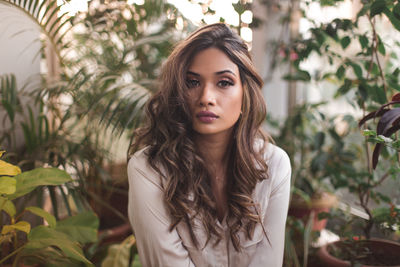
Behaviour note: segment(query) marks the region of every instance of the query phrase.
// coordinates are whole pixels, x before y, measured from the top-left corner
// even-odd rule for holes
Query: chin
[[[227,134],[231,134],[233,127],[224,128],[220,129],[218,129],[207,127],[201,126],[203,127],[195,127],[193,128],[196,133],[200,135],[210,135]]]

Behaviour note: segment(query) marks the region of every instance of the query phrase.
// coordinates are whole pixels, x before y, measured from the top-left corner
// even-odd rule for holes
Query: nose
[[[199,105],[202,106],[214,106],[215,104],[216,99],[215,96],[215,92],[212,84],[210,83],[206,83],[201,89],[201,91],[199,97]]]

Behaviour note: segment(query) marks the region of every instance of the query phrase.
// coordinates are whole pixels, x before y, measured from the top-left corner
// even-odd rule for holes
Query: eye
[[[194,79],[188,79],[186,82],[188,87],[191,88],[192,88],[196,87],[200,85],[200,82],[198,80]]]
[[[235,84],[231,81],[227,80],[222,80],[218,82],[218,86],[220,86],[222,88],[226,88],[230,86],[232,86]]]

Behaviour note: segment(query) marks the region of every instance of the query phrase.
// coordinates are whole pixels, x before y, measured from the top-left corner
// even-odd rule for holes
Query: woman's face
[[[188,95],[189,97],[189,104],[192,117],[192,127],[198,134],[205,135],[230,135],[234,125],[240,116],[243,96],[243,90],[239,72],[238,66],[230,60],[228,56],[220,50],[216,48],[208,48],[197,53],[188,69],[186,79],[189,89]]]

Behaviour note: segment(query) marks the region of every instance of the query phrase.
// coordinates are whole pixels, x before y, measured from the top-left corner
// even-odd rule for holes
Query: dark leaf
[[[400,93],[396,93],[396,94],[392,96],[392,101],[396,101],[400,102]]]
[[[372,119],[376,117],[380,117],[381,116],[388,111],[390,110],[388,109],[379,109],[381,110],[371,112],[362,118],[359,123],[359,127],[360,127],[368,120]]]
[[[383,135],[387,136],[386,133],[390,127],[396,123],[400,118],[400,108],[395,108],[385,112],[385,113],[381,118],[378,123],[377,130],[377,135]]]
[[[354,63],[350,63],[358,79],[362,79],[362,69],[358,64]]]
[[[386,2],[383,0],[376,0],[371,6],[370,12],[370,16],[372,17],[379,14],[383,12],[386,7]]]
[[[363,49],[368,47],[368,39],[365,35],[361,35],[360,37],[359,35],[359,40],[360,44]]]
[[[345,67],[344,69],[343,65],[342,65],[337,69],[336,74],[336,75],[338,79],[342,79],[344,75],[345,71]]]
[[[398,2],[394,7],[392,12],[395,18],[399,20],[400,20],[400,2]]]
[[[350,37],[346,36],[344,37],[340,40],[341,45],[343,49],[347,48],[351,41]]]
[[[344,83],[338,90],[335,96],[335,97],[339,97],[338,96],[346,94],[350,89],[352,84],[352,81],[348,79],[345,79]]]

